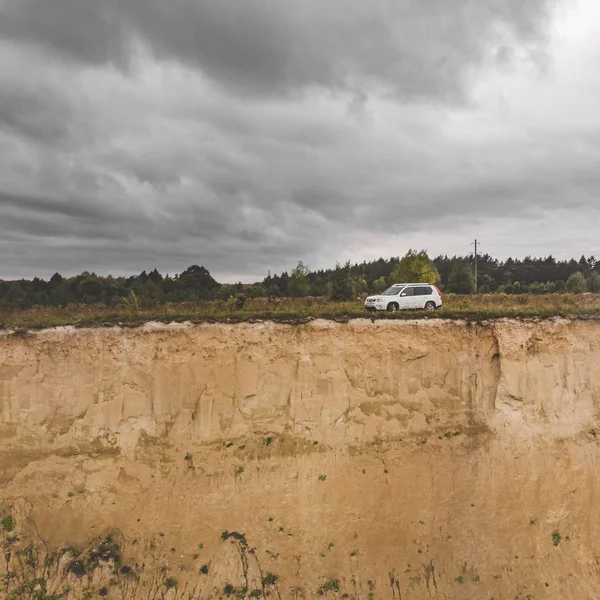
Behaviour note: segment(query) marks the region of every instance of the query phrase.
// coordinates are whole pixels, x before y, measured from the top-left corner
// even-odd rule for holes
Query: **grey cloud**
[[[468,68],[489,61],[490,69],[509,66],[528,47],[543,44],[547,3],[540,0],[441,1],[337,0],[327,2],[256,0],[215,2],[107,0],[96,10],[90,0],[66,1],[0,0],[0,34],[20,68],[0,62],[0,276],[89,270],[123,273],[155,268],[172,273],[198,261],[220,277],[245,273],[250,277],[290,268],[300,259],[317,268],[345,259],[362,238],[375,248],[379,237],[399,236],[400,243],[383,254],[402,253],[402,237],[414,231],[456,231],[459,226],[511,214],[527,219],[569,204],[581,208],[598,209],[598,126],[565,127],[556,133],[552,117],[530,126],[527,118],[506,111],[507,127],[472,104],[452,104],[464,97]],[[138,35],[147,41],[154,54],[137,56],[139,70],[134,69],[129,44]]]
[[[31,213],[43,216],[50,216],[54,215],[62,217],[86,220],[104,220],[108,218],[123,220],[124,215],[114,206],[93,205],[79,198],[69,201],[63,199],[58,200],[7,193],[0,190],[0,209],[4,210],[11,209],[26,213]]]
[[[7,235],[18,234],[24,240],[37,238],[42,240],[32,243],[44,245],[43,239],[72,240],[98,240],[111,241],[118,240],[127,241],[131,231],[143,224],[145,217],[124,209],[117,204],[105,202],[91,202],[79,197],[71,200],[37,197],[4,192],[0,191],[0,238],[6,239]]]
[[[407,0],[331,0],[325,3],[314,0],[300,2],[275,0],[176,0],[166,3],[162,0],[82,0],[6,0],[0,11],[0,36],[41,45],[73,59],[94,64],[111,63],[125,65],[132,61],[132,41],[142,39],[157,56],[181,60],[199,67],[211,78],[227,87],[253,94],[284,94],[314,87],[355,91],[358,98],[370,87],[386,89],[403,98],[432,98],[455,101],[463,96],[464,69],[495,57],[499,48],[504,61],[510,56],[508,45],[515,43],[535,43],[543,39],[549,0],[488,0],[475,3],[470,0],[429,0],[417,3]]]
[[[0,87],[0,129],[4,128],[17,135],[26,137],[47,144],[59,144],[65,141],[71,133],[70,128],[72,121],[68,105],[65,101],[57,96],[50,90],[37,86],[20,82],[4,82]]]
[[[116,63],[123,64],[128,60],[129,42],[123,19],[118,10],[118,3],[114,1],[98,2],[94,0],[58,0],[50,2],[42,0],[1,0],[0,5],[0,37],[17,41],[22,40],[54,50],[64,57],[78,62],[82,61],[94,64]]]

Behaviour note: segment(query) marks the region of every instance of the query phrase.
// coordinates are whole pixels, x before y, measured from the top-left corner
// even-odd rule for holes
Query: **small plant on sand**
[[[317,589],[317,595],[322,596],[330,592],[336,593],[340,593],[340,583],[339,579],[335,579],[331,578],[323,584]]]
[[[275,585],[279,578],[279,576],[271,572],[267,572],[261,579],[261,584],[262,582],[263,587],[266,587]]]
[[[0,521],[0,525],[4,531],[9,532],[13,531],[13,530],[15,526],[15,521],[13,517],[9,514],[1,519]]]
[[[556,548],[561,543],[562,537],[559,531],[557,529],[552,532],[552,536],[553,544]]]
[[[177,579],[173,577],[168,577],[165,581],[163,585],[168,589],[176,588],[178,584]]]

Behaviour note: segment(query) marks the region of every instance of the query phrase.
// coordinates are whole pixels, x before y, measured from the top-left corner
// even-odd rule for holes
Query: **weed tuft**
[[[178,584],[177,578],[173,577],[169,577],[164,581],[163,585],[168,589],[170,589],[177,588]]]
[[[552,532],[552,537],[553,545],[556,547],[560,545],[562,538],[562,537],[560,533],[557,529]]]
[[[7,532],[11,532],[15,529],[16,524],[15,520],[11,514],[8,514],[0,520],[0,525],[2,529],[3,530]]]
[[[275,585],[279,578],[279,576],[269,571],[261,578],[261,582],[264,588],[265,587],[271,586]]]
[[[340,593],[340,583],[339,579],[329,579],[317,589],[317,596],[321,596],[325,595],[330,592],[336,593]]]

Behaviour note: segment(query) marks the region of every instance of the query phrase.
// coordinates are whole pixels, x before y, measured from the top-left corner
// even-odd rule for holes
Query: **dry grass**
[[[71,305],[63,308],[39,307],[23,310],[0,310],[0,327],[12,329],[33,329],[64,325],[85,326],[115,325],[130,326],[153,320],[168,322],[190,321],[195,322],[271,320],[287,322],[301,322],[314,318],[325,318],[339,320],[358,317],[405,319],[440,317],[441,318],[479,320],[507,317],[524,318],[547,318],[556,316],[573,317],[600,317],[600,294],[503,295],[497,294],[462,296],[445,294],[443,308],[433,313],[426,311],[404,311],[396,313],[366,313],[362,299],[350,302],[330,302],[322,298],[278,299],[271,301],[262,298],[247,300],[244,308],[237,308],[234,304],[220,301],[197,303],[174,303],[132,310],[125,307],[110,307],[103,305]]]

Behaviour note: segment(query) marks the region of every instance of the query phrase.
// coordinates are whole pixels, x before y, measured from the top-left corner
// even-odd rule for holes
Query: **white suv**
[[[431,284],[411,283],[401,283],[399,284],[394,284],[379,295],[366,297],[365,306],[366,310],[380,310],[395,311],[403,309],[424,309],[433,310],[442,306],[441,294],[439,290],[436,286]]]

